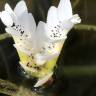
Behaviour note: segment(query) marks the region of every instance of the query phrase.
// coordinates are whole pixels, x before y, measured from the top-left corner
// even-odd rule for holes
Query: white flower
[[[49,9],[46,23],[45,23],[41,21],[39,22],[37,28],[36,25],[34,18],[31,13],[28,12],[27,7],[24,1],[23,0],[18,3],[17,4],[13,11],[9,5],[7,4],[5,4],[5,10],[0,13],[0,17],[2,21],[6,26],[6,32],[7,32],[12,35],[13,38],[15,42],[14,46],[17,50],[19,54],[19,51],[23,52],[29,56],[25,56],[29,59],[27,59],[28,60],[26,64],[25,63],[23,64],[20,60],[20,63],[25,70],[26,71],[34,72],[38,72],[39,75],[39,73],[37,69],[33,68],[34,62],[35,60],[36,66],[39,66],[42,70],[43,65],[47,63],[49,61],[53,59],[58,57],[59,55],[65,40],[67,37],[67,33],[71,30],[74,25],[81,22],[81,21],[80,17],[76,14],[77,15],[73,15],[70,0],[61,0],[57,8],[55,6],[51,6]],[[53,74],[53,67],[47,71],[49,72],[43,74],[47,74],[42,77],[38,77],[38,81],[34,86],[34,87],[38,87],[46,83]],[[31,66],[31,67],[29,66],[30,64]],[[34,56],[34,60],[33,58]],[[32,58],[30,59],[28,58]],[[46,70],[45,72],[47,72]],[[33,75],[32,73],[31,75]]]

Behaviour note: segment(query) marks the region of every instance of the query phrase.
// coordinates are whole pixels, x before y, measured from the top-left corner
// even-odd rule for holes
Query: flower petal
[[[25,35],[27,35],[25,31],[22,27],[21,25],[16,25],[18,26],[10,27],[9,27],[5,29],[7,33],[11,34],[13,36],[18,36],[24,38],[29,38]]]
[[[38,81],[34,86],[34,87],[38,87],[41,86],[49,80],[53,74],[53,72],[50,73],[44,77],[39,79]]]
[[[59,52],[57,53],[47,54],[45,53],[41,54],[43,53],[39,54],[39,53],[35,55],[35,60],[38,66],[39,65],[43,65],[48,61],[53,59],[54,58],[59,56]]]
[[[60,0],[60,2],[57,9],[58,11],[57,15],[58,13],[58,16],[59,20],[62,21],[70,19],[72,16],[72,8],[70,0]]]
[[[63,40],[67,39],[66,38],[66,30],[65,33],[63,28],[62,30],[62,25],[59,24],[53,27],[52,28],[48,27],[47,23],[45,27],[46,31],[46,36],[50,42],[57,42]]]
[[[14,44],[13,46],[19,51],[26,53],[27,55],[31,55],[33,51],[33,50],[29,48],[29,45],[28,47],[24,47],[22,44],[21,46],[18,44]],[[31,47],[32,49],[32,46]]]
[[[23,26],[25,31],[28,36],[29,34],[31,38],[33,38],[36,30],[36,24],[34,18],[31,13],[23,12],[25,13],[23,13],[19,16],[17,21],[16,24],[16,25],[20,25],[19,24]]]
[[[27,13],[27,8],[26,4],[23,0],[19,2],[18,2],[15,8],[14,7],[14,11],[17,17],[21,15],[22,13],[26,11]]]
[[[51,6],[49,9],[47,16],[47,21],[48,27],[53,27],[58,24],[57,9],[55,6]]]
[[[32,35],[36,33],[36,23],[34,18],[32,14],[30,13],[28,14],[29,20],[28,19],[29,23],[28,26],[29,24],[28,28],[30,32],[33,32],[31,33]]]
[[[45,33],[46,35],[45,28],[45,23],[41,21],[38,23],[38,24],[35,36],[35,38],[37,46],[37,50],[41,50],[42,46],[44,41],[47,41],[48,37],[47,39],[46,37]]]
[[[9,13],[13,20],[15,22],[17,18],[13,11],[7,2],[5,5],[5,11],[7,11]]]
[[[38,54],[35,55],[35,60],[36,64],[40,66],[40,65],[44,65],[46,62],[46,60],[42,58],[44,57],[42,55],[38,53]]]
[[[13,21],[11,16],[10,15],[7,11],[2,11],[0,15],[2,22],[8,27],[12,26],[13,25]]]
[[[73,17],[69,20],[74,24],[76,24],[81,22],[81,19],[78,14],[77,14],[73,15]]]

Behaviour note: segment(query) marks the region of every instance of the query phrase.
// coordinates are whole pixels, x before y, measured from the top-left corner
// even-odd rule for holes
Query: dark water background
[[[81,72],[81,75],[80,73],[76,75],[76,73],[79,69],[79,66],[82,70],[82,68],[87,67],[89,70],[89,72],[92,65],[94,69],[96,65],[96,30],[90,29],[92,30],[84,29],[74,29],[74,28],[69,32],[68,37],[62,50],[61,54],[57,63],[58,66],[55,73],[56,75],[56,80],[52,86],[50,86],[45,90],[42,90],[46,92],[46,95],[44,96],[47,96],[47,92],[45,91],[47,90],[50,93],[58,94],[54,96],[96,96],[96,74],[94,73],[90,75],[90,72],[85,74]],[[18,63],[19,60],[18,55],[15,49],[12,45],[14,42],[12,38],[7,38],[7,37],[4,39],[0,39],[0,78],[4,79],[9,80],[12,82],[16,82],[14,83],[19,84],[23,81],[22,79],[24,78],[22,74],[21,73],[21,69]],[[96,26],[96,0],[80,0],[80,1],[74,8],[74,13],[78,13],[82,19],[82,24],[92,25]],[[45,21],[46,19],[47,11],[51,4],[52,5],[57,5],[59,0],[25,0],[27,3],[30,12],[31,11],[32,12],[38,24],[39,19]],[[0,0],[0,10],[2,10],[4,6],[4,5],[7,1],[14,9],[15,4],[20,0]],[[66,71],[70,71],[73,67],[73,70],[76,70],[76,68],[78,68],[77,71],[76,71],[73,73],[69,72],[69,74],[65,74],[64,70],[69,67],[71,67],[72,68]],[[5,33],[4,28],[4,26],[0,20],[0,36]],[[26,83],[30,85],[30,80],[25,80]],[[73,2],[75,2],[75,0],[71,0],[73,5]],[[0,94],[0,96],[3,96],[3,94]]]

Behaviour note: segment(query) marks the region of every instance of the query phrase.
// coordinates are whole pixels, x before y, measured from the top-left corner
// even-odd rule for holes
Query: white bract
[[[39,38],[37,38],[39,42],[36,42],[39,44],[37,44],[39,49],[44,52],[48,54],[48,53],[50,54],[51,52],[51,56],[55,56],[55,54],[58,54],[58,56],[65,40],[67,37],[67,33],[72,29],[74,25],[81,22],[81,20],[78,14],[73,15],[72,11],[72,7],[70,1],[71,0],[60,0],[60,2],[57,8],[55,6],[51,6],[48,11],[47,18],[47,19],[46,23],[40,21],[37,28],[37,37]],[[61,46],[59,50],[57,50],[57,46],[58,47]],[[43,56],[38,55],[42,58]]]
[[[45,23],[41,21],[39,22],[37,28],[36,25],[34,18],[31,13],[28,12],[27,7],[24,1],[23,0],[18,3],[17,4],[13,11],[10,6],[6,3],[5,6],[5,10],[0,13],[0,17],[2,21],[6,26],[6,32],[7,32],[12,35],[13,38],[15,42],[14,47],[18,50],[27,54],[28,56],[33,58],[34,55],[34,59],[37,65],[41,67],[42,65],[46,64],[46,62],[51,60],[54,58],[59,56],[60,52],[64,42],[67,37],[67,33],[71,30],[74,25],[81,22],[81,21],[80,17],[76,14],[77,15],[73,15],[70,0],[60,0],[60,2],[57,8],[55,6],[51,6],[48,11],[47,19],[46,23]],[[51,70],[47,75],[41,78],[38,78],[38,82],[34,85],[34,87],[38,87],[42,85],[47,82],[52,75],[53,74],[53,70]],[[34,71],[34,72],[37,71],[36,69],[27,67],[27,64],[21,64],[22,66],[25,70]],[[28,60],[28,64],[33,62],[34,61],[30,62]]]
[[[24,1],[20,1],[16,6],[14,9],[14,11],[12,10],[10,6],[6,3],[5,6],[5,10],[1,12],[0,16],[2,21],[6,26],[8,28],[4,29],[7,30],[5,31],[12,35],[15,41],[15,46],[18,50],[18,47],[21,51],[23,49],[24,52],[32,54],[31,53],[33,52],[30,52],[31,51],[35,49],[34,47],[37,45],[34,45],[35,43],[34,37],[35,39],[36,24],[34,19],[31,13],[28,13],[28,11],[26,5]],[[29,52],[27,51],[29,50]]]
[[[79,18],[78,14],[73,15],[72,11],[72,7],[70,1],[71,0],[60,0],[60,2],[57,8],[53,6],[51,6],[48,12],[47,18],[47,22],[45,26],[46,26],[46,32],[45,32],[47,36],[46,36],[49,40],[49,41],[53,42],[52,41],[54,42],[59,41],[63,39],[63,40],[66,39],[67,35],[67,33],[71,30],[75,23],[76,24],[81,22],[80,16]]]
[[[34,87],[38,87],[44,84],[45,82],[46,84],[46,81],[50,80],[48,79],[52,77],[53,73],[52,71],[51,73],[50,73],[43,78],[40,78],[37,83],[36,83]]]

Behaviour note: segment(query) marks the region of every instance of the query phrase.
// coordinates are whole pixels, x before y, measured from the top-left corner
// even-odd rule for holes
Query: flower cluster
[[[20,63],[21,65],[27,73],[31,76],[37,77],[38,78],[38,82],[34,85],[34,87],[38,87],[46,83],[50,78],[53,74],[54,67],[56,66],[56,61],[60,53],[62,47],[66,38],[67,38],[67,33],[72,29],[74,25],[81,22],[81,20],[78,14],[73,15],[70,0],[60,0],[60,2],[57,8],[55,6],[51,6],[48,11],[47,18],[46,22],[40,21],[36,27],[36,24],[34,18],[32,14],[28,12],[27,7],[25,1],[21,0],[23,1],[18,2],[13,11],[7,2],[5,5],[5,10],[0,13],[0,17],[2,21],[6,26],[5,30],[6,30],[7,33],[11,34],[15,42],[14,46],[17,50],[20,58]]]

